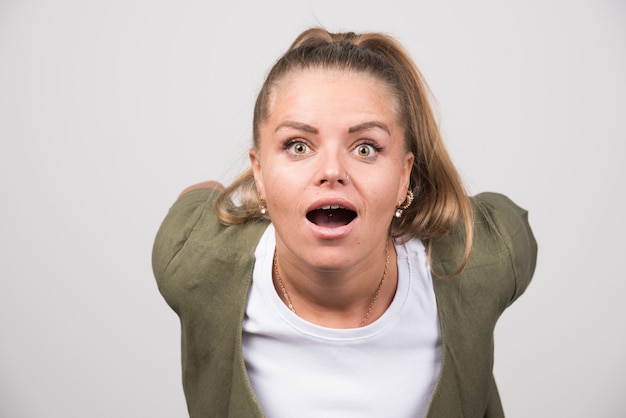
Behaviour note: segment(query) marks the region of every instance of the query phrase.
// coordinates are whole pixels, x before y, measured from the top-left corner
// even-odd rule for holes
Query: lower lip
[[[312,231],[314,236],[320,239],[329,240],[333,240],[345,238],[352,231],[353,227],[358,218],[356,218],[348,224],[343,226],[335,227],[325,227],[317,225],[307,220],[308,223]]]

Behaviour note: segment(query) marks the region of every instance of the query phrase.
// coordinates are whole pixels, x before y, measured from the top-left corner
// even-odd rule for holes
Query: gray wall
[[[623,389],[626,385],[626,302],[626,222],[624,218],[626,75],[626,4],[618,0],[494,1],[240,1],[211,6],[213,2],[152,0],[77,1],[0,1],[0,414],[7,417],[182,417],[186,415],[180,379],[179,324],[157,292],[150,266],[151,241],[170,204],[184,187],[207,178],[229,182],[246,164],[253,100],[267,69],[300,31],[318,23],[332,30],[374,30],[392,33],[408,48],[431,85],[447,143],[470,191],[500,190],[528,209],[541,249],[535,279],[525,295],[503,315],[496,331],[496,373],[508,417],[619,417],[626,411]]]

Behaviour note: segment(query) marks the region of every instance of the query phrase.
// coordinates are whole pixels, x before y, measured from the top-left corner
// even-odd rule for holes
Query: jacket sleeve
[[[212,189],[197,189],[186,193],[180,197],[169,210],[156,235],[152,253],[152,266],[154,275],[160,291],[170,306],[177,312],[179,311],[177,298],[170,281],[170,274],[168,268],[171,262],[184,247],[192,232],[206,211],[213,211],[213,204],[219,191]]]
[[[450,278],[439,278],[434,280],[442,339],[442,364],[439,380],[431,401],[428,417],[478,417],[499,418],[503,416],[502,407],[493,376],[494,329],[501,314],[527,288],[534,272],[538,248],[528,222],[527,213],[505,196],[493,193],[483,193],[471,198],[474,217],[474,230],[472,247],[467,265],[460,273]],[[463,223],[459,223],[457,227],[445,236],[432,241],[431,254],[434,271],[446,274],[454,273],[463,258],[465,244]]]
[[[510,297],[508,305],[512,303],[526,290],[533,276],[536,265],[538,246],[528,221],[528,212],[518,206],[506,196],[495,193],[483,193],[476,196],[477,209],[483,212],[484,217],[490,224],[490,229],[499,236],[501,243],[505,246],[508,259],[515,283],[514,292]]]

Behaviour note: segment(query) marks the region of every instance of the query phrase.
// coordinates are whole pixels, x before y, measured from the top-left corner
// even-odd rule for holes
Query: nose
[[[340,152],[327,152],[320,156],[320,163],[318,179],[318,185],[327,184],[338,184],[345,185],[349,181],[349,177],[344,159]]]

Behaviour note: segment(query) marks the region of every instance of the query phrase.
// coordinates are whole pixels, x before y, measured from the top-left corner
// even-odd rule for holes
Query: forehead
[[[268,102],[266,120],[271,118],[275,111],[279,113],[295,111],[299,109],[306,111],[321,110],[325,109],[329,112],[346,112],[352,110],[356,112],[389,113],[398,121],[398,101],[389,86],[371,74],[346,70],[316,68],[293,71],[282,78],[271,89]]]

